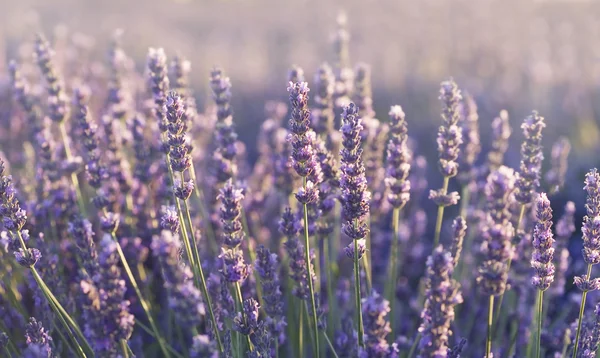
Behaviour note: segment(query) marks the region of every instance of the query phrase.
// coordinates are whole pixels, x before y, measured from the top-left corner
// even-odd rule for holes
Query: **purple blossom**
[[[439,167],[441,172],[444,177],[453,177],[457,175],[458,171],[458,164],[457,160],[460,151],[460,147],[463,142],[462,135],[462,131],[458,126],[458,122],[460,118],[459,108],[459,104],[462,98],[460,91],[457,85],[452,79],[448,81],[442,82],[440,92],[439,98],[443,105],[442,116],[444,125],[439,128],[437,140],[439,159]]]
[[[466,185],[475,181],[477,177],[477,174],[474,166],[477,158],[481,150],[481,146],[479,130],[479,119],[477,111],[477,105],[473,97],[466,93],[459,105],[459,110],[462,118],[461,123],[463,143],[461,149],[462,155],[458,158],[460,171],[459,170],[458,178],[462,185]]]
[[[516,200],[523,205],[530,203],[533,199],[533,195],[539,184],[542,162],[544,157],[543,155],[541,142],[542,140],[542,131],[545,126],[544,118],[540,116],[537,111],[533,111],[531,115],[527,117],[521,127],[525,136],[525,140],[521,147],[521,163],[516,182],[517,191],[515,195]]]
[[[391,107],[389,114],[391,120],[389,140],[387,146],[387,162],[385,183],[388,189],[387,199],[394,208],[402,208],[410,200],[410,194],[411,184],[408,178],[411,166],[412,158],[412,154],[407,145],[408,135],[407,125],[405,119],[405,115],[401,107],[396,105]]]
[[[553,264],[554,252],[553,246],[554,242],[553,234],[551,229],[552,223],[552,210],[550,206],[550,202],[545,193],[541,193],[538,198],[536,204],[537,212],[536,210],[537,221],[535,224],[533,235],[533,246],[534,250],[532,255],[531,264],[535,272],[532,282],[537,289],[544,291],[548,289],[554,280],[554,273],[555,269]]]
[[[422,323],[418,330],[423,335],[419,344],[420,354],[421,357],[444,357],[447,355],[449,338],[452,334],[450,326],[454,318],[454,306],[463,302],[460,292],[459,284],[451,278],[453,271],[453,259],[450,253],[444,250],[441,245],[436,248],[431,256],[427,260],[425,303],[421,316]]]
[[[559,191],[564,186],[566,173],[568,168],[568,159],[571,148],[570,141],[565,137],[561,137],[553,144],[551,152],[551,169],[546,174],[545,179],[550,188],[550,192],[553,194]]]

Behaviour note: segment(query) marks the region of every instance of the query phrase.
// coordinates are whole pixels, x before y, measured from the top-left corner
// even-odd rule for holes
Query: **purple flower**
[[[462,97],[457,85],[452,79],[448,81],[442,82],[440,92],[439,98],[443,105],[442,114],[444,125],[439,128],[437,141],[439,157],[439,167],[441,172],[444,177],[453,177],[457,175],[458,171],[458,164],[457,160],[460,151],[460,147],[463,142],[462,137],[462,131],[458,126],[458,122],[460,118],[459,108],[458,107]]]
[[[244,199],[243,190],[235,188],[230,178],[221,190],[217,198],[221,201],[220,214],[221,218],[224,244],[230,248],[235,248],[240,245],[244,238],[244,233],[242,229],[241,218],[241,201]]]
[[[233,321],[233,326],[236,331],[244,335],[250,335],[258,328],[259,306],[258,302],[252,298],[244,300],[242,307],[243,312],[238,312]]]
[[[531,115],[527,117],[521,127],[525,136],[525,140],[521,147],[521,162],[516,183],[517,191],[515,195],[516,200],[523,205],[530,203],[533,199],[533,195],[539,184],[542,162],[544,157],[543,155],[541,142],[542,140],[542,131],[545,126],[544,118],[540,116],[537,111],[533,111]]]
[[[426,290],[425,294],[426,300],[421,316],[422,323],[418,330],[423,335],[419,344],[420,353],[422,357],[443,357],[447,356],[449,337],[452,333],[450,326],[454,318],[454,306],[463,302],[459,288],[459,284],[451,278],[453,271],[453,259],[450,253],[443,250],[443,246],[439,245],[427,260],[426,282],[425,280]]]
[[[351,102],[344,110],[341,130],[343,138],[343,147],[340,152],[341,160],[341,178],[340,182],[341,190],[341,194],[340,201],[342,202],[343,214],[345,222],[344,227],[344,232],[354,240],[363,238],[368,229],[365,219],[369,212],[370,193],[367,189],[367,183],[365,175],[365,169],[361,159],[362,150],[360,147],[361,140],[360,133],[362,129],[361,119],[358,115],[358,107]]]
[[[551,156],[551,169],[546,174],[545,178],[550,188],[551,194],[558,192],[564,185],[566,175],[568,167],[568,158],[571,148],[570,141],[565,137],[560,137],[554,144],[552,147]]]
[[[55,64],[53,60],[54,53],[49,44],[42,34],[37,34],[35,41],[35,51],[37,63],[47,84],[49,117],[54,121],[60,123],[64,121],[68,115],[68,110],[67,99],[62,82],[58,77],[58,75]]]
[[[511,241],[514,235],[514,229],[511,222],[510,206],[515,185],[514,173],[512,169],[502,166],[497,170],[489,175],[485,190],[487,203],[487,216],[484,222],[482,231],[483,241],[481,248],[484,260],[479,269],[477,281],[485,295],[499,295],[503,293],[506,287],[508,261],[512,258],[513,252]]]
[[[162,213],[161,220],[160,224],[162,229],[171,231],[173,234],[177,234],[179,232],[180,226],[179,216],[178,212],[176,208],[172,206],[163,206],[161,211]]]
[[[242,251],[238,248],[227,249],[221,248],[222,252],[218,257],[223,260],[223,268],[221,269],[221,273],[224,279],[228,282],[234,283],[243,281],[249,276],[250,266],[245,264],[243,255]]]
[[[553,262],[554,254],[554,249],[552,246],[555,242],[551,228],[552,224],[552,210],[550,206],[550,202],[545,193],[541,193],[536,203],[537,211],[536,210],[537,221],[535,224],[533,235],[533,246],[534,250],[532,255],[531,264],[535,272],[532,282],[537,289],[544,291],[548,289],[554,280],[554,272],[555,270]]]
[[[354,80],[354,93],[353,100],[359,109],[359,115],[364,118],[369,117],[374,117],[375,113],[372,106],[373,100],[372,100],[371,77],[371,70],[370,66],[364,63],[359,63],[354,70],[355,75]]]
[[[584,218],[582,230],[583,236],[583,256],[586,263],[593,265],[600,263],[600,176],[596,169],[592,169],[586,176],[584,189],[587,191],[587,197],[586,206],[587,214]]]
[[[479,118],[477,112],[477,105],[473,97],[466,93],[459,105],[459,110],[462,118],[461,123],[463,144],[461,149],[462,155],[458,158],[460,171],[457,177],[463,186],[475,181],[477,177],[474,165],[477,158],[481,150],[479,130]]]
[[[179,237],[170,231],[165,230],[161,234],[154,237],[151,246],[153,254],[160,264],[163,280],[164,278],[164,287],[168,293],[168,304],[170,311],[176,316],[176,321],[191,327],[199,325],[201,322],[205,313],[201,291],[194,284],[192,271],[181,258],[182,245]]]
[[[155,106],[154,106],[153,111],[161,132],[166,132],[168,123],[166,116],[166,97],[169,87],[169,83],[167,65],[167,59],[164,50],[161,48],[150,48],[148,52],[147,62],[149,87],[152,93]]]
[[[233,112],[230,105],[231,95],[231,83],[229,78],[224,76],[223,71],[219,68],[215,68],[211,71],[210,84],[213,94],[213,99],[217,106],[217,117],[215,137],[217,148],[213,158],[215,162],[216,176],[218,182],[223,183],[236,176],[238,169],[235,160],[237,153],[236,143],[237,137],[233,120]]]
[[[389,302],[374,291],[370,296],[362,299],[362,304],[364,323],[364,327],[366,351],[368,357],[390,357],[394,351],[394,347],[390,346],[387,341],[387,336],[391,331],[390,324],[386,321],[386,317],[390,311]]]
[[[284,245],[289,257],[289,271],[290,277],[297,283],[293,290],[294,295],[302,299],[309,300],[310,298],[310,293],[308,279],[308,271],[304,251],[304,246],[297,237],[289,237]],[[315,273],[311,262],[311,268],[310,272]],[[311,278],[313,281],[317,278],[313,274]],[[311,260],[312,262],[312,253],[311,255]]]
[[[320,65],[314,78],[315,88],[314,105],[315,109],[312,112],[314,127],[315,132],[320,135],[324,135],[328,134],[334,130],[334,123],[335,115],[333,109],[333,102],[334,84],[335,78],[329,65],[327,63]]]
[[[412,158],[412,154],[407,145],[408,135],[407,125],[405,119],[405,115],[401,107],[396,105],[391,107],[389,114],[391,122],[389,139],[387,147],[387,162],[385,183],[388,189],[387,199],[394,208],[402,208],[410,200],[410,191],[411,187],[408,178],[411,166]]]
[[[453,260],[453,264],[455,268],[459,261],[463,245],[463,241],[466,235],[467,231],[467,223],[465,219],[459,216],[453,222],[452,228],[453,230],[453,239],[451,249]]]
[[[270,330],[278,340],[280,345],[284,343],[285,339],[285,327],[287,324],[283,312],[283,295],[281,291],[278,272],[278,262],[277,255],[261,244],[256,251],[257,257],[254,267],[260,278],[260,283],[262,288],[264,307],[263,307],[267,315],[266,321]]]
[[[34,358],[43,358],[45,357],[50,358],[55,357],[52,350],[53,339],[44,327],[41,322],[37,321],[35,317],[31,317],[27,325],[25,333],[27,347],[24,356]]]

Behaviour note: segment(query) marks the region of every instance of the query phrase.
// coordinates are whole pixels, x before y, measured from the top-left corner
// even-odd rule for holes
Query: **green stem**
[[[301,308],[299,313],[299,317],[298,326],[299,327],[298,334],[298,356],[299,358],[303,358],[304,356],[303,351],[304,347],[303,336],[303,330],[304,332],[303,323],[304,310],[305,309]]]
[[[242,314],[245,318],[245,314],[243,310],[243,298],[241,290],[241,287],[239,282],[235,282],[235,288],[237,299],[239,303]],[[253,346],[249,336],[245,335],[250,352],[251,351],[253,351]]]
[[[331,238],[323,242],[323,254],[327,284],[326,291],[327,289],[327,300],[332,303],[335,302],[333,286],[333,275],[331,271],[329,247]],[[327,322],[328,320],[327,330],[326,334],[332,334],[335,328],[334,317],[336,317],[336,305],[329,303],[328,316]]]
[[[67,334],[69,338],[65,337],[60,329],[56,328],[56,331],[70,351],[76,355],[80,357],[87,357],[85,353],[83,352],[82,347],[78,343],[71,330],[66,327]],[[61,315],[56,315],[63,326],[67,327],[67,323]],[[50,304],[53,310],[56,312],[56,308],[53,302],[50,300]]]
[[[441,229],[443,221],[444,209],[446,208],[442,205],[439,205],[438,207],[436,223],[433,249],[434,249],[438,246],[440,239]],[[448,189],[449,181],[449,177],[444,177],[443,185],[442,188],[441,193],[442,195],[446,195]]]
[[[396,314],[397,316],[396,307],[396,289],[398,270],[398,258],[399,224],[400,208],[393,208],[392,222],[393,234],[392,245],[390,255],[390,263],[388,276],[389,278],[387,290],[387,298],[390,304],[390,318],[391,334],[390,339],[393,340],[396,336]]]
[[[194,192],[197,199],[199,203],[199,208],[201,217],[205,219],[205,230],[208,238],[209,246],[213,254],[218,253],[218,247],[215,234],[210,221],[210,216],[206,207],[206,203],[204,198],[203,191],[199,188],[197,179],[196,178],[195,167],[193,164],[190,168],[190,177],[194,182]]]
[[[150,310],[149,304],[143,296],[135,278],[131,269],[128,263],[116,236],[114,230],[111,234],[116,246],[119,257],[128,277],[129,280],[135,292],[146,315],[155,337],[159,345],[163,355],[166,357],[171,357],[165,345],[164,338],[160,334],[156,324]]]
[[[578,321],[578,325],[574,347],[572,358],[576,358],[577,357],[579,341],[581,330],[586,300],[587,295],[587,291],[584,291],[582,295],[581,301]],[[590,276],[591,276],[592,264],[588,264],[587,272],[586,276],[586,280],[589,280]]]
[[[470,192],[468,189],[468,185],[464,185],[462,188],[461,192],[460,215],[461,216],[466,219],[467,218],[467,214],[470,196]]]
[[[71,173],[71,181],[74,187],[75,193],[76,193],[77,201],[79,209],[83,216],[86,216],[86,209],[82,194],[80,188],[78,178],[76,173]],[[73,158],[68,140],[68,136],[64,122],[59,123],[59,127],[64,148],[66,159],[70,162]]]
[[[421,337],[421,333],[418,333],[413,343],[407,356],[408,358],[412,358],[413,357],[416,350],[418,344],[419,344]]]
[[[543,304],[543,295],[544,291],[540,290],[538,290],[537,305],[537,340],[536,344],[537,348],[536,347],[537,351],[536,357],[539,358],[541,357],[541,342],[542,324],[543,312],[542,314]]]
[[[366,243],[365,241],[366,251],[363,257],[363,261],[366,281],[367,287],[367,292],[371,292],[372,288],[372,284],[371,255],[371,247],[370,232],[368,232],[365,238]],[[371,218],[369,214],[368,219],[367,227],[370,227],[370,222]]]
[[[240,215],[242,223],[242,227],[245,234],[246,242],[250,259],[253,265],[256,261],[256,251],[251,241],[250,229],[248,223],[245,210],[242,206]],[[256,283],[256,292],[261,309],[264,305],[261,280],[257,270],[252,270]]]
[[[486,351],[486,358],[491,358],[492,340],[492,330],[494,313],[494,296],[490,294],[489,299],[488,319],[487,326],[487,330]]]
[[[201,288],[204,294],[205,301],[207,305],[212,323],[214,332],[220,352],[223,352],[223,347],[221,341],[216,318],[212,305],[212,301],[208,292],[205,276],[203,270],[195,236],[192,224],[191,217],[187,201],[183,201],[188,222],[190,226],[191,236],[193,243],[191,246],[194,258],[197,273],[200,279]],[[189,239],[188,240],[188,244],[190,244]]]
[[[358,342],[360,347],[364,347],[364,333],[362,314],[361,292],[360,285],[360,269],[358,255],[358,240],[354,240],[354,260],[355,282],[355,304],[357,312]]]
[[[138,319],[136,317],[135,320],[136,326],[139,326],[143,330],[150,336],[154,338],[156,337],[150,327],[147,326]],[[167,348],[172,355],[178,358],[184,358],[182,355],[169,345],[167,345]]]
[[[123,356],[123,358],[129,358],[129,349],[127,343],[128,342],[124,339],[121,339],[120,342],[121,349]]]
[[[328,336],[325,332],[323,332],[324,338],[328,345],[330,350],[334,356],[335,358],[339,358],[339,357],[333,345]]]
[[[314,328],[314,336],[315,346],[314,351],[315,357],[320,358],[320,353],[317,316],[316,310],[315,295],[313,282],[312,277],[310,250],[310,241],[308,229],[309,224],[308,219],[308,208],[306,203],[303,204],[304,218],[304,229],[305,259],[307,267],[308,277],[307,281],[309,286],[311,307],[312,311],[312,324]],[[303,187],[306,191],[307,178],[303,176]]]

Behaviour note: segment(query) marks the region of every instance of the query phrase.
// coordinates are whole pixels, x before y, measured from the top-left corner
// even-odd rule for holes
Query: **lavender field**
[[[0,358],[121,357],[215,358],[220,357],[375,357],[430,358],[507,357],[600,357],[600,245],[600,87],[600,4],[593,1],[330,1],[105,1],[99,2],[26,0],[4,4],[0,17],[0,267]]]

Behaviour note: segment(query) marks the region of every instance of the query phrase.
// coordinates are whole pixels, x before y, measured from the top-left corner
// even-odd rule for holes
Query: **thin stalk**
[[[304,309],[300,309],[298,327],[299,327],[298,334],[298,356],[299,358],[303,358],[304,356],[303,348],[304,350],[303,333],[304,330],[303,325],[303,316]]]
[[[194,182],[194,193],[199,203],[200,213],[201,217],[205,219],[205,229],[208,239],[210,248],[213,254],[216,254],[218,251],[218,246],[216,240],[216,236],[211,224],[210,220],[210,216],[206,207],[206,203],[204,198],[203,191],[199,188],[194,165],[192,165],[189,170],[190,170],[190,177]]]
[[[4,350],[4,351],[6,355],[8,358],[12,358],[12,354],[10,352],[7,345],[6,347],[5,345]]]
[[[461,193],[460,214],[463,218],[467,219],[467,214],[470,197],[470,192],[468,189],[468,185],[464,185],[462,188]]]
[[[316,311],[315,294],[313,282],[312,278],[310,254],[310,241],[308,229],[308,209],[307,204],[303,204],[304,218],[304,229],[305,259],[307,267],[308,277],[308,282],[311,299],[312,318],[312,322],[314,329],[314,333],[315,347],[314,352],[316,357],[319,358],[320,354],[317,315]],[[303,187],[306,191],[307,178],[303,176]]]
[[[323,333],[325,340],[327,343],[330,350],[334,356],[335,358],[339,358],[339,357],[333,345],[328,336],[324,331]]]
[[[243,316],[245,316],[245,314],[243,310],[243,298],[241,290],[240,282],[236,282],[235,284],[235,288],[237,299],[240,305],[241,311]],[[253,351],[253,345],[248,335],[245,335],[250,352],[251,351]]]
[[[360,347],[364,347],[364,331],[362,315],[361,291],[360,286],[360,269],[358,255],[358,240],[354,240],[354,260],[355,282],[355,304],[357,312],[358,342]]]
[[[492,330],[494,314],[494,296],[490,294],[489,299],[488,320],[487,324],[487,328],[486,351],[486,358],[491,358],[492,340]]]
[[[518,329],[520,322],[519,320],[516,320],[511,327],[510,343],[508,351],[509,355],[509,357],[513,357],[514,355],[513,351],[514,351],[518,334]]]
[[[200,256],[198,250],[197,243],[194,232],[192,224],[191,217],[187,201],[183,201],[188,222],[190,226],[191,236],[193,241],[193,245],[191,245],[194,258],[194,260],[196,263],[198,274],[200,278],[201,288],[204,294],[205,301],[207,305],[211,319],[214,331],[215,336],[217,340],[218,345],[220,352],[223,352],[223,349],[218,329],[218,325],[216,319],[212,306],[212,301],[209,295],[208,291],[205,277],[201,263]]]
[[[541,341],[542,323],[543,311],[542,313],[543,307],[543,295],[544,291],[542,290],[538,290],[537,305],[537,330],[536,353],[537,351],[536,357],[539,358],[541,357]]]
[[[366,281],[367,287],[367,292],[371,292],[372,288],[372,284],[371,255],[371,243],[370,232],[367,232],[366,238],[366,251],[363,257],[363,261]],[[367,226],[370,227],[370,222],[371,218],[369,214],[367,221],[368,220]]]
[[[61,320],[67,331],[71,333],[70,329],[74,330],[81,342],[75,340],[78,346],[82,344],[85,349],[88,353],[92,353],[93,351],[79,327],[62,306],[45,283],[34,266],[29,266],[30,270],[35,280],[45,297]],[[22,236],[21,231],[16,231],[21,247],[26,254],[27,251],[27,247]]]
[[[86,217],[86,209],[82,194],[80,188],[78,178],[76,173],[71,173],[71,181],[74,187],[77,199],[78,206],[81,213]],[[65,126],[64,122],[59,123],[59,127],[64,148],[66,159],[70,162],[73,158],[68,140],[68,135]]]
[[[164,338],[160,334],[156,324],[152,315],[150,311],[150,308],[148,303],[143,296],[135,278],[131,269],[122,250],[114,231],[111,234],[114,242],[115,242],[118,254],[125,270],[129,280],[135,292],[146,315],[155,337],[156,338],[162,352],[165,357],[171,357],[165,345]]]
[[[335,299],[333,287],[333,275],[331,271],[330,258],[329,247],[331,238],[323,242],[323,253],[325,270],[327,287],[326,286],[327,294],[327,299],[329,304],[328,315],[327,321],[328,321],[327,329],[327,333],[332,334],[335,330],[336,324],[335,326],[334,319],[336,316],[336,305],[332,303],[334,303]]]
[[[570,329],[566,329],[565,332],[563,340],[563,346],[561,354],[561,358],[566,358],[567,356],[567,350],[570,344],[571,344],[570,335],[571,332]]]
[[[587,291],[584,291],[582,295],[581,301],[578,321],[578,325],[573,353],[572,358],[576,358],[577,357],[579,341],[580,337],[583,318],[583,314],[584,312],[587,294]],[[592,265],[593,264],[588,264],[586,278],[588,281],[591,275]]]
[[[413,343],[407,356],[408,358],[412,358],[420,341],[421,337],[421,333],[418,333]]]
[[[82,347],[78,343],[76,339],[70,329],[67,329],[67,333],[69,338],[65,337],[62,331],[57,328],[56,331],[62,340],[71,352],[80,357],[87,357],[85,353],[83,352]],[[65,326],[67,325],[63,317],[59,315],[57,315],[62,324]],[[52,302],[50,304],[54,310],[56,309]]]
[[[525,206],[523,203],[520,208],[520,212],[518,220],[515,229],[515,235],[516,233],[517,235],[524,217],[525,210]],[[500,296],[498,304],[496,308],[495,315],[495,319],[496,321],[499,317],[503,301],[504,295],[505,292],[500,295]],[[512,256],[511,256],[508,261],[507,266],[507,271],[510,275],[510,271],[512,260]]]
[[[127,343],[128,342],[124,339],[121,339],[120,342],[121,349],[123,356],[123,358],[129,358],[129,349]]]
[[[137,326],[139,326],[143,330],[150,336],[154,338],[155,338],[154,334],[150,327],[147,326],[142,322],[139,319],[135,318],[135,322]],[[169,345],[167,345],[167,348],[172,355],[178,358],[184,358],[182,355]]]
[[[438,246],[440,239],[441,229],[443,221],[444,209],[446,208],[442,205],[439,205],[438,207],[436,223],[433,249],[434,249]],[[442,187],[441,194],[444,195],[447,193],[449,182],[450,177],[444,177],[443,185]]]
[[[393,340],[396,335],[396,305],[396,301],[395,288],[397,283],[398,267],[398,250],[399,232],[398,234],[399,224],[400,208],[394,208],[393,211],[392,220],[393,236],[390,257],[390,265],[389,267],[390,271],[388,274],[389,279],[387,287],[387,298],[390,304],[390,318],[391,334],[390,338]]]

